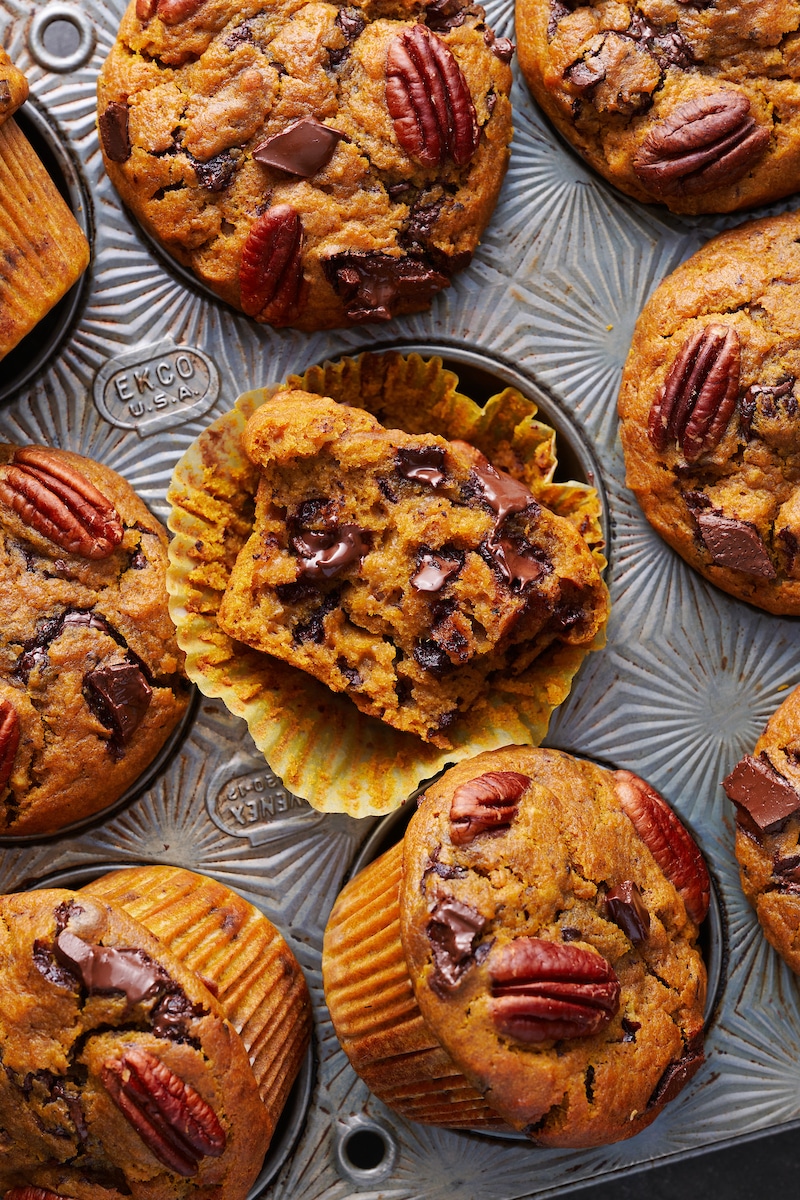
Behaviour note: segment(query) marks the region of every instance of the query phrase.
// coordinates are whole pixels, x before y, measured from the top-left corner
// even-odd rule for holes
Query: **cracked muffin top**
[[[122,1200],[178,1200],[183,1197],[243,1200],[260,1170],[268,1139],[266,1116],[244,1046],[207,988],[138,923],[120,910],[77,892],[49,890],[0,897],[0,1026],[3,1069],[0,1073],[0,1186],[7,1200]]]
[[[800,214],[792,213],[743,225],[712,240],[661,283],[639,317],[623,376],[619,406],[628,482],[652,525],[691,566],[726,592],[776,614],[800,615],[800,415],[797,380],[800,376],[800,322],[796,281],[800,276]]]
[[[445,749],[451,746],[448,731],[498,675],[516,678],[552,644],[590,645],[608,615],[607,593],[588,545],[571,522],[539,504],[524,483],[495,468],[476,447],[435,435],[384,428],[371,413],[303,390],[280,391],[251,416],[243,437],[244,449],[260,471],[253,532],[239,553],[218,614],[219,625],[229,636],[304,669],[337,692],[345,692],[360,710]]]
[[[800,186],[800,121],[796,101],[800,64],[796,52],[800,7],[785,0],[571,0],[515,0],[520,64],[534,96],[565,138],[609,181],[638,200],[663,203],[678,213],[726,212],[765,203],[793,192]]]
[[[796,688],[774,713],[751,755],[746,755],[724,781],[725,790],[736,807],[736,851],[743,891],[754,908],[767,939],[795,972],[800,973],[800,688]]]
[[[709,877],[696,844],[663,798],[629,771],[612,772],[554,750],[510,746],[456,765],[427,791],[405,835],[399,917],[406,960],[422,1016],[464,1075],[506,1122],[543,1145],[590,1146],[630,1137],[649,1124],[701,1065],[706,973],[695,939],[709,902]]]
[[[494,207],[507,164],[511,132],[509,40],[495,38],[480,7],[455,0],[386,0],[351,6],[296,0],[136,0],[128,9],[99,81],[99,131],[107,170],[124,201],[151,234],[220,297],[262,323],[313,330],[386,319],[425,308],[455,271],[468,264]]]
[[[43,447],[0,444],[0,835],[47,834],[101,810],[122,795],[155,757],[187,708],[189,688],[166,603],[166,533],[123,478],[111,469],[72,453]]]

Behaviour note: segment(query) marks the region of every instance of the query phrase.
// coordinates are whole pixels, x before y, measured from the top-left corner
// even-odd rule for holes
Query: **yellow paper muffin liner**
[[[251,532],[258,473],[241,448],[241,436],[249,416],[280,389],[299,388],[371,411],[385,426],[472,442],[496,465],[524,481],[538,500],[570,521],[581,531],[601,569],[605,565],[599,497],[589,485],[555,482],[555,431],[536,420],[536,405],[512,387],[491,398],[483,408],[457,391],[458,377],[443,368],[441,359],[391,353],[362,355],[318,366],[281,384],[245,393],[193,443],[176,467],[167,496],[173,507],[168,522],[173,534],[167,584],[179,644],[185,652],[187,673],[205,695],[222,699],[231,712],[245,718],[256,745],[285,785],[320,811],[342,811],[354,816],[386,813],[398,807],[419,784],[454,762],[508,744],[541,744],[552,712],[566,697],[586,653],[603,645],[603,632],[590,645],[554,645],[518,676],[496,680],[448,732],[453,744],[446,752],[360,712],[346,695],[335,693],[301,670],[230,638],[217,626],[216,615],[238,552]]]
[[[154,935],[210,988],[243,1042],[270,1119],[270,1138],[309,1045],[311,1030],[311,1004],[303,973],[282,936],[266,917],[234,891],[212,879],[181,868],[165,866],[146,866],[113,871],[80,890],[120,907]]]
[[[406,1118],[434,1125],[492,1131],[510,1131],[508,1126],[463,1075],[428,1027],[416,1002],[400,936],[399,896],[404,846],[401,842],[358,874],[340,893],[326,928],[323,961],[325,997],[340,1042],[354,1068],[375,1095]]]
[[[68,291],[83,273],[89,261],[89,246],[74,217],[27,140],[12,118],[0,125],[0,310],[0,360],[14,347]]]

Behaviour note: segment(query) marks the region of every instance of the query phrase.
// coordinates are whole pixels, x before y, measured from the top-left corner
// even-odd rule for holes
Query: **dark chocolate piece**
[[[424,22],[432,31],[441,33],[460,26],[464,23],[468,10],[461,0],[432,0],[426,6]]]
[[[773,385],[754,384],[749,387],[739,402],[740,418],[740,426],[745,438],[749,441],[752,435],[752,426],[755,417],[774,418],[779,414],[779,401],[783,400],[787,415],[795,418],[798,413],[798,403],[793,391],[796,380],[791,377],[779,384]]]
[[[348,41],[352,42],[362,33],[366,26],[366,21],[356,10],[343,8],[339,10],[335,19],[335,24],[341,29]]]
[[[764,759],[745,755],[723,782],[723,786],[729,798],[749,815],[761,831],[769,831],[780,826],[786,819],[800,809],[800,793]]]
[[[396,469],[403,478],[427,484],[435,489],[441,485],[447,477],[444,467],[445,451],[443,447],[431,446],[423,446],[418,448],[408,447],[397,449]]]
[[[400,235],[400,240],[403,246],[410,251],[424,253],[429,250],[429,243],[434,227],[440,216],[444,201],[440,199],[430,204],[421,204],[419,198],[411,208],[408,218]]]
[[[353,562],[360,561],[369,549],[369,535],[355,525],[343,524],[332,529],[320,531],[305,531],[291,538],[291,543],[299,559],[298,579],[331,579]]]
[[[295,644],[301,644],[305,641],[311,641],[321,645],[325,639],[324,617],[338,606],[340,593],[337,589],[328,594],[304,622],[300,622],[293,628],[292,637]]]
[[[152,1011],[152,1030],[155,1036],[165,1038],[172,1041],[182,1042],[188,1040],[187,1021],[205,1015],[207,1010],[200,1005],[193,1004],[178,985],[172,984],[173,989],[159,1001]],[[214,982],[203,980],[205,986],[216,995]]]
[[[421,556],[419,568],[411,580],[411,585],[418,591],[432,593],[439,592],[449,578],[457,574],[463,565],[461,560],[448,558],[441,554],[433,552]]]
[[[647,1107],[666,1104],[676,1097],[685,1085],[693,1076],[705,1060],[702,1042],[702,1029],[686,1046],[682,1057],[668,1065],[661,1077],[648,1102]]]
[[[563,941],[570,942],[581,940],[583,935],[579,929],[566,926],[561,929],[561,936]]]
[[[650,915],[644,903],[639,889],[635,882],[626,880],[609,891],[606,896],[605,903],[608,916],[617,924],[633,944],[638,945],[648,939],[650,927]]]
[[[303,178],[310,178],[328,163],[344,133],[322,123],[313,117],[305,117],[291,123],[283,131],[266,138],[253,152],[253,159],[264,165],[274,167]]]
[[[475,946],[479,936],[486,924],[485,918],[473,907],[454,898],[449,898],[439,902],[433,910],[427,928],[427,935],[431,945],[435,969],[430,981],[432,989],[441,995],[446,995],[457,987],[464,974],[475,962]]]
[[[408,256],[398,257],[381,252],[345,253],[332,256],[323,262],[323,267],[331,285],[342,300],[348,318],[355,323],[390,320],[394,314],[394,308],[400,301],[409,299],[421,306],[440,290],[449,286],[449,279],[431,266],[424,259]]]
[[[621,1021],[621,1026],[623,1030],[623,1042],[636,1042],[635,1034],[641,1027],[641,1023],[636,1021],[629,1020],[628,1018],[623,1017]]]
[[[418,643],[413,652],[414,659],[422,669],[429,672],[436,677],[441,677],[453,670],[453,664],[445,651],[435,641],[425,640]]]
[[[88,943],[66,929],[58,935],[55,948],[55,956],[60,963],[75,974],[90,994],[116,992],[123,992],[131,1006],[164,991],[172,982],[166,971],[143,951],[136,949],[105,947]]]
[[[762,539],[754,526],[747,522],[704,511],[696,514],[696,519],[703,542],[716,564],[748,574],[771,579],[776,577],[776,571]]]
[[[225,151],[204,162],[195,160],[193,164],[198,181],[202,187],[213,193],[221,192],[229,185],[236,171],[236,163],[229,151]]]
[[[516,48],[514,43],[508,37],[495,38],[494,35],[489,43],[492,51],[503,63],[509,63],[513,57]]]
[[[125,163],[131,156],[131,146],[129,134],[129,111],[127,102],[112,101],[100,115],[98,121],[100,136],[107,156],[113,163]]]
[[[527,487],[507,473],[496,469],[488,461],[472,467],[472,474],[485,500],[496,514],[498,527],[508,516],[525,511],[532,506],[538,509],[537,503]]]
[[[80,610],[72,610],[55,617],[47,619],[38,626],[36,635],[23,644],[23,650],[12,670],[12,677],[27,683],[31,673],[36,667],[45,665],[48,661],[49,646],[62,634],[65,628],[76,627],[92,628],[106,633],[119,643],[125,642],[113,629],[106,619],[97,613]]]
[[[486,542],[484,547],[487,554],[499,569],[504,578],[513,590],[523,591],[530,585],[552,571],[552,566],[533,556],[533,547],[520,539],[494,538]]]
[[[138,665],[131,662],[121,662],[97,668],[84,677],[84,693],[95,715],[117,736],[122,745],[128,745],[147,713],[152,697],[152,689]]]

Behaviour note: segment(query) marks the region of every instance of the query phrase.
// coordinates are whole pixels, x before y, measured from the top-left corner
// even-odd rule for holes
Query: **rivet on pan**
[[[34,16],[28,32],[28,46],[33,57],[44,69],[60,73],[68,73],[84,65],[92,55],[96,38],[95,30],[90,20],[81,9],[57,0],[45,7]]]

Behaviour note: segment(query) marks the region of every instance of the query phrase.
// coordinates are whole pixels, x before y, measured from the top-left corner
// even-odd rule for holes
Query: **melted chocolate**
[[[433,910],[426,930],[431,946],[435,970],[430,980],[432,989],[444,997],[457,987],[463,976],[475,963],[475,949],[478,938],[487,922],[479,911],[469,905],[454,898],[449,898],[439,902]]]
[[[436,490],[448,478],[444,468],[445,452],[444,447],[430,446],[423,446],[418,448],[408,447],[398,449],[396,461],[396,469],[403,478],[427,484]]]
[[[505,472],[498,471],[487,461],[472,467],[472,474],[484,499],[496,514],[498,527],[510,515],[522,512],[532,506],[538,508],[537,502],[527,487]]]
[[[534,549],[526,542],[514,542],[507,538],[487,541],[484,548],[512,589],[521,591],[550,572],[552,568],[547,564],[534,557]]]
[[[298,579],[329,579],[334,577],[346,567],[362,558],[369,549],[369,538],[366,532],[351,524],[344,524],[329,530],[317,531],[305,531],[292,537],[291,543],[299,559]]]
[[[463,564],[459,559],[451,559],[436,553],[422,555],[418,572],[411,578],[411,584],[418,592],[438,593],[448,580],[459,572]]]
[[[95,715],[110,729],[123,746],[129,744],[147,712],[152,698],[152,689],[139,666],[135,663],[128,661],[97,668],[84,677],[84,694]]]
[[[119,643],[122,639],[113,629],[107,620],[99,614],[87,611],[73,610],[47,620],[40,625],[35,636],[24,643],[23,651],[12,670],[13,677],[27,683],[32,670],[47,663],[49,646],[59,637],[66,628],[86,627],[106,633]]]
[[[131,146],[129,134],[129,112],[127,102],[112,101],[98,119],[99,133],[107,156],[110,161],[117,163],[125,163],[131,156]]]
[[[163,992],[171,983],[169,974],[140,949],[119,949],[91,944],[65,929],[56,939],[55,956],[59,962],[76,976],[90,994],[101,993],[122,992],[131,1006]]]
[[[751,575],[772,579],[776,577],[776,571],[762,539],[754,526],[747,522],[704,511],[695,515],[702,540],[716,564]]]
[[[331,285],[342,301],[349,319],[357,323],[391,320],[395,309],[403,300],[410,300],[416,305],[422,305],[432,296],[449,285],[449,279],[423,259],[410,256],[398,257],[381,252],[345,253],[332,256],[323,262],[323,267]]]
[[[746,755],[722,783],[728,796],[739,808],[744,810],[761,831],[770,831],[777,828],[789,817],[800,809],[800,794],[767,760]]]
[[[643,943],[649,937],[650,923],[650,915],[644,903],[638,887],[635,882],[627,880],[609,891],[605,900],[605,906],[608,915],[635,945]]]
[[[267,138],[253,152],[253,158],[261,164],[273,167],[302,178],[310,178],[329,162],[339,141],[345,137],[344,133],[322,123],[313,117],[305,117],[293,122],[280,132]]]
[[[194,160],[193,164],[198,181],[203,188],[213,193],[221,192],[231,183],[236,170],[236,163],[229,151],[225,151],[205,162]]]

